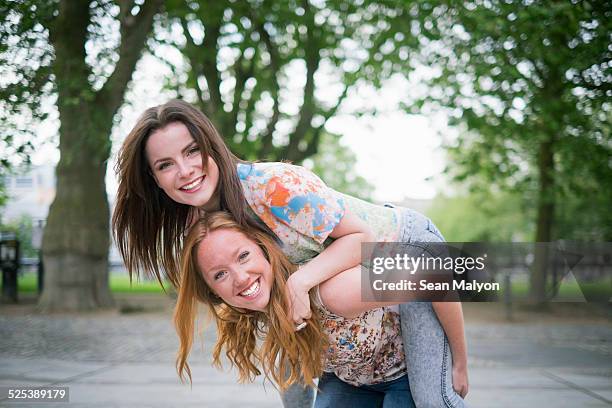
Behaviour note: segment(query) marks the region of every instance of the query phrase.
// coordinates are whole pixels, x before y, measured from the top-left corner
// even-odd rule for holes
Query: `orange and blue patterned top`
[[[383,242],[397,241],[399,235],[400,219],[399,210],[376,205],[338,192],[330,188],[317,176],[303,167],[280,162],[267,163],[237,164],[237,170],[247,202],[256,215],[273,231],[283,244],[282,250],[293,263],[299,264],[311,259],[324,250],[333,241],[328,236],[338,224],[348,209],[366,222],[373,232],[376,241]]]
[[[260,219],[273,231],[283,244],[283,251],[293,263],[300,263],[315,256],[323,250],[325,241],[344,215],[346,207],[343,198],[336,192],[328,187],[316,175],[302,167],[283,163],[238,164],[238,174],[242,184],[245,197],[251,208]]]

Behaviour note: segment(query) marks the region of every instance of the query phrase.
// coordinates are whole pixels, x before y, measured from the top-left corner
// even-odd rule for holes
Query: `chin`
[[[262,302],[262,306],[258,309],[263,312],[264,312],[268,309],[269,303],[269,296]]]
[[[268,300],[264,300],[266,301],[259,302],[256,304],[252,304],[248,306],[243,307],[246,309],[247,309],[260,312],[266,312],[268,308]]]
[[[186,199],[181,200],[182,204],[188,205],[194,207],[202,207],[206,205],[208,201],[209,200],[205,197],[201,198],[195,197],[189,197]]]
[[[204,207],[209,203],[211,199],[211,194],[207,194],[200,197],[194,198],[192,201],[191,205],[195,207]]]

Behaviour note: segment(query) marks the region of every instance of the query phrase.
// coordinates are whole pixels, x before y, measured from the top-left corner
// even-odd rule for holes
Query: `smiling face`
[[[219,229],[208,233],[198,247],[197,256],[198,265],[205,281],[212,291],[228,304],[235,307],[252,310],[261,311],[265,310],[270,299],[270,293],[274,279],[270,264],[261,249],[256,243],[241,232],[231,229]]]
[[[219,205],[217,190],[219,179],[219,169],[216,162],[209,155],[206,167],[203,166],[201,153],[197,144],[184,124],[180,122],[174,122],[151,133],[146,143],[145,152],[150,169],[157,184],[171,199],[179,203],[211,210],[218,209]]]

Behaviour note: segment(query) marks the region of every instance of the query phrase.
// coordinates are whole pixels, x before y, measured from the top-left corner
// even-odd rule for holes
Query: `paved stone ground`
[[[253,384],[237,385],[235,372],[218,370],[210,366],[210,352],[214,339],[214,326],[209,327],[194,349],[191,358],[194,382],[192,388],[179,382],[174,369],[174,359],[178,344],[167,305],[154,312],[121,314],[117,312],[73,315],[36,315],[29,306],[0,306],[0,386],[54,385],[70,387],[70,403],[45,404],[38,403],[31,406],[66,407],[276,407],[281,405],[278,394],[272,385],[259,379]],[[543,317],[535,321],[519,318],[515,323],[504,323],[480,316],[478,310],[489,305],[469,305],[466,311],[466,331],[468,339],[471,389],[467,400],[471,407],[612,407],[612,324],[607,319],[548,319]],[[24,408],[27,404],[0,400],[0,406]]]

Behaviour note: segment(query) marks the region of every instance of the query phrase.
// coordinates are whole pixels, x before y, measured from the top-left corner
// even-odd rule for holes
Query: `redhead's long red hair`
[[[202,217],[193,226],[184,243],[177,302],[174,313],[174,321],[180,342],[176,365],[180,378],[191,380],[191,372],[187,360],[192,347],[198,302],[205,304],[216,321],[218,338],[213,351],[213,364],[221,366],[220,356],[224,350],[227,357],[238,369],[241,382],[252,380],[262,372],[283,390],[296,381],[315,386],[313,380],[323,373],[323,357],[327,342],[316,310],[305,329],[295,332],[285,296],[287,277],[297,269],[287,258],[270,236],[255,228],[241,226],[226,212],[216,212]],[[268,305],[264,312],[236,309],[226,304],[212,292],[205,282],[197,263],[198,246],[210,232],[219,229],[231,229],[243,233],[260,247],[270,263],[274,278]]]

